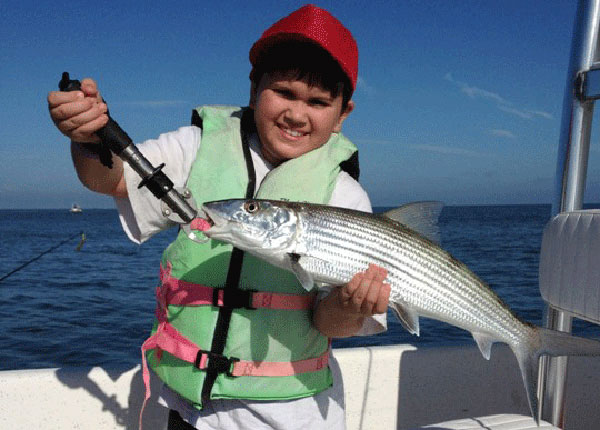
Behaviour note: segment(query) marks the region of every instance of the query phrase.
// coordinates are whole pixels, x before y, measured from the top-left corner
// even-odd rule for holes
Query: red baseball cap
[[[252,47],[249,54],[251,64],[255,66],[260,56],[264,50],[283,40],[307,40],[317,44],[328,52],[339,64],[351,82],[353,90],[356,86],[358,71],[358,50],[356,42],[348,29],[343,26],[341,22],[324,9],[309,4],[304,6],[278,21],[265,31],[260,38]]]

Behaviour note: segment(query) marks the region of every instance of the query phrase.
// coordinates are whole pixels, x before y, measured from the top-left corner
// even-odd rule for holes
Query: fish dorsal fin
[[[411,308],[407,305],[405,305],[395,302],[390,301],[389,306],[393,311],[403,327],[410,333],[419,336],[419,317],[417,313]]]
[[[440,243],[440,234],[438,222],[441,211],[444,206],[442,202],[436,201],[425,201],[421,202],[414,202],[406,204],[398,208],[386,212],[381,215],[401,223],[436,243]]]
[[[489,361],[491,354],[491,349],[494,342],[493,338],[487,334],[483,333],[473,332],[472,335],[478,346],[480,351],[485,359]]]

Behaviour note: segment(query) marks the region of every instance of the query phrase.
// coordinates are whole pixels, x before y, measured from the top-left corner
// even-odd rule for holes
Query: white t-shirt
[[[198,410],[165,385],[161,392],[161,404],[178,411],[184,420],[199,429],[239,430],[286,429],[341,430],[345,428],[343,384],[339,367],[334,358],[330,356],[330,366],[333,376],[333,386],[314,396],[300,399],[285,401],[211,400],[202,410]],[[158,232],[175,225],[162,215],[159,201],[145,188],[137,189],[141,177],[124,162],[124,175],[128,192],[128,198],[115,198],[116,204],[124,231],[133,242],[142,243]],[[171,180],[176,188],[185,186],[201,140],[201,129],[192,126],[180,128],[176,131],[159,135],[158,139],[145,141],[137,147],[153,166],[165,163],[163,171]],[[371,205],[367,194],[358,183],[343,170],[338,176],[329,205],[371,212]],[[267,174],[273,167],[262,156],[257,135],[253,135],[248,141],[256,174],[256,185],[257,189]],[[375,334],[386,330],[386,314],[380,314],[366,319],[358,335]],[[321,288],[319,298],[325,297],[331,289]]]

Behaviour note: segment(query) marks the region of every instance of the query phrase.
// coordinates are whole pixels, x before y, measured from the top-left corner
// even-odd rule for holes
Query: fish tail
[[[525,386],[531,414],[539,427],[538,399],[537,394],[539,363],[539,359],[541,355],[559,356],[587,356],[600,355],[600,341],[573,336],[568,333],[532,326],[530,335],[526,341],[511,347],[516,356]]]

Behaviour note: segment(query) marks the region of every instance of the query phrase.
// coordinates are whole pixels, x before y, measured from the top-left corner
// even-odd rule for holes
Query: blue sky
[[[359,45],[359,84],[354,97],[356,108],[344,126],[344,133],[358,145],[361,157],[361,181],[375,205],[394,205],[415,200],[441,200],[449,204],[548,203],[551,199],[562,104],[576,1],[568,0],[513,0],[322,1],[315,4],[327,8],[351,30]],[[74,78],[95,77],[114,117],[136,142],[188,124],[192,107],[202,104],[247,104],[249,88],[248,49],[270,24],[304,4],[296,1],[51,2],[22,0],[2,2],[0,33],[0,100],[0,208],[63,208],[77,201],[84,207],[112,207],[112,199],[85,191],[73,171],[67,141],[52,125],[46,107],[47,92],[55,89],[63,71],[69,71]],[[600,201],[600,173],[593,144],[586,201]]]

